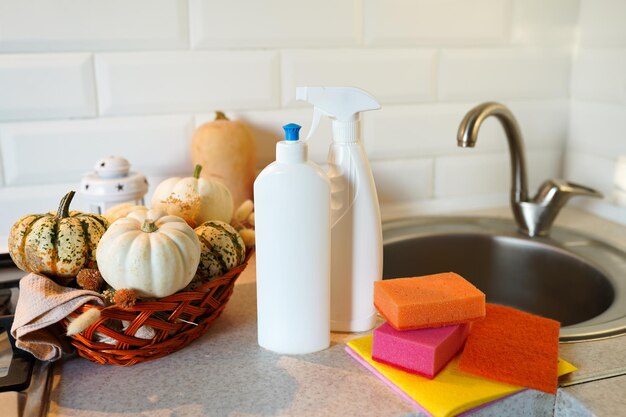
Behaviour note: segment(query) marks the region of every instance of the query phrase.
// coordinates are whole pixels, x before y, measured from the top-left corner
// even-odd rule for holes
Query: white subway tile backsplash
[[[99,105],[101,114],[108,115],[194,112],[202,112],[212,108],[231,109],[259,109],[276,107],[278,103],[278,53],[271,51],[213,51],[209,52],[174,52],[97,54],[95,58]]]
[[[59,183],[64,182],[80,181],[81,176],[92,169],[94,163],[103,156],[112,155],[120,155],[128,159],[134,170],[142,172],[148,175],[161,176],[190,173],[192,169],[189,150],[193,131],[193,118],[189,116],[161,116],[156,117],[114,118],[88,120],[6,124],[0,126],[0,152],[4,161],[5,183],[10,186]]]
[[[517,119],[523,138],[526,150],[559,150],[563,149],[567,139],[569,124],[569,101],[565,99],[556,99],[554,100],[543,100],[509,101],[504,102],[510,109]]]
[[[475,150],[458,149],[456,139],[458,127],[464,115],[474,105],[470,104],[450,104],[446,103],[404,106],[383,106],[381,110],[366,114],[363,121],[363,135],[366,148],[371,159],[382,159],[409,158],[457,154],[469,154]],[[502,131],[495,120],[487,120],[481,131],[480,139],[475,151],[486,152],[503,151],[506,144]]]
[[[573,64],[572,81],[572,98],[579,99],[616,103],[621,101],[626,103],[626,48],[583,48],[578,51]]]
[[[36,0],[0,0],[0,51],[62,51],[152,49],[176,49],[188,47],[187,0],[135,0],[131,2],[123,0],[94,1]]]
[[[371,163],[371,167],[375,180],[378,197],[380,204],[397,204],[408,203],[431,198],[433,191],[433,160],[428,158],[422,159],[406,159],[391,161],[376,161]]]
[[[570,108],[570,123],[564,172],[567,179],[598,189],[607,197],[611,195],[614,170],[617,157],[622,154],[626,154],[626,140],[623,133],[623,125],[626,117],[626,28],[623,23],[626,12],[626,2],[619,0],[581,0],[579,24],[579,38],[572,73],[571,94],[573,98]],[[618,211],[606,197],[604,201],[593,199],[577,199],[574,204],[613,220],[623,221],[623,216],[615,216]]]
[[[367,45],[406,45],[421,44],[434,45],[445,44],[470,45],[499,44],[507,42],[509,38],[511,17],[511,0],[474,0],[470,2],[461,0],[364,0],[364,37]]]
[[[450,155],[459,156],[498,152],[508,149],[507,141],[501,124],[494,118],[487,119],[481,128],[478,142],[474,149],[461,149],[456,146],[457,131],[460,123],[467,111],[474,107],[475,103],[440,103],[410,106],[385,106],[379,111],[367,113],[364,118],[364,143],[371,159],[381,159]],[[540,100],[535,101],[519,101],[505,102],[517,118],[527,149],[560,149],[565,142],[568,125],[568,104],[566,100]]]
[[[446,49],[441,52],[439,79],[439,97],[441,101],[523,99],[554,98],[568,98],[570,66],[570,51],[565,48],[524,49],[508,48],[494,48],[492,49]]]
[[[93,63],[89,54],[9,54],[0,56],[0,121],[59,118],[85,117],[96,116],[96,104],[93,74]]]
[[[461,157],[457,156],[435,158],[435,166],[434,197],[439,198],[455,197],[482,194],[502,193],[509,190],[510,178],[510,165],[508,151],[499,153],[474,155]]]
[[[544,46],[552,45],[569,46],[574,42],[577,27],[580,4],[580,0],[515,0],[513,10],[512,40],[514,44]]]
[[[538,150],[526,152],[527,169],[529,194],[530,197],[534,196],[540,185],[546,180],[554,178],[562,178],[563,176],[562,162],[563,156],[563,152],[560,150],[546,150],[542,151]]]
[[[437,177],[436,186],[438,190],[436,194],[437,198],[454,198],[478,195],[497,195],[510,192],[511,183],[511,166],[507,151],[505,159],[499,154],[493,154],[464,157],[455,156],[438,158],[436,167]],[[539,187],[544,181],[554,178],[562,178],[562,150],[549,150],[547,151],[532,151],[526,152],[527,185],[529,197],[534,196]]]
[[[626,152],[626,141],[620,133],[626,113],[626,4],[621,0],[321,0],[313,2],[270,0],[258,4],[236,0],[218,3],[214,0],[111,0],[107,2],[64,0],[0,0],[0,236],[6,235],[11,224],[20,214],[54,209],[61,195],[78,184],[79,179],[102,155],[119,154],[128,158],[135,169],[148,175],[152,188],[166,176],[188,174],[191,168],[189,146],[194,128],[214,117],[210,112],[219,109],[249,125],[257,141],[257,167],[262,168],[275,159],[275,143],[283,138],[282,125],[292,122],[302,125],[301,137],[307,137],[313,108],[294,99],[297,85],[352,85],[368,91],[382,103],[382,110],[363,113],[362,139],[375,176],[384,213],[428,213],[508,204],[510,165],[508,147],[502,126],[492,117],[483,124],[475,150],[456,147],[457,128],[465,112],[482,101],[497,100],[508,106],[517,118],[525,141],[530,195],[546,178],[566,176],[570,179],[610,192],[615,157]],[[324,166],[331,140],[331,122],[326,117],[308,143],[310,159]],[[78,195],[74,208],[88,208]]]
[[[295,104],[295,90],[297,86],[338,86],[342,85],[357,86],[371,93],[380,103],[403,103],[433,101],[436,96],[436,51],[431,49],[341,49],[337,50],[285,50],[282,55],[282,83],[283,105],[290,106]]]
[[[626,25],[624,25],[624,18],[626,15],[626,3],[622,0],[581,0],[579,23],[580,39],[580,44],[586,46],[626,46]]]
[[[626,106],[574,101],[570,108],[570,124],[568,146],[568,151],[574,151],[614,159],[621,154],[626,154],[626,141],[623,130],[626,117]]]
[[[363,113],[362,118],[363,125],[362,138],[368,156],[372,161],[396,159],[454,155],[465,156],[504,151],[509,148],[502,127],[495,118],[486,121],[481,129],[479,142],[474,149],[464,149],[456,147],[456,135],[460,121],[473,104],[443,104],[407,106],[383,106],[382,110]],[[564,143],[568,122],[566,101],[521,101],[506,103],[516,115],[525,138],[525,143],[528,150],[542,149],[549,150],[561,149]],[[283,138],[282,125],[292,122],[302,125],[301,137],[306,137],[310,126],[312,113],[309,108],[270,111],[228,112],[227,117],[245,121],[251,129],[257,142],[257,164],[260,169],[275,160],[275,143]],[[308,142],[310,159],[320,164],[325,164],[331,137],[331,122],[323,118],[314,136]],[[214,119],[214,114],[204,114],[196,117],[196,126]]]
[[[381,216],[384,221],[411,217],[428,215],[439,216],[443,214],[457,214],[461,211],[468,211],[504,207],[508,206],[509,198],[508,192],[499,192],[501,193],[483,194],[473,194],[468,196],[464,196],[441,198],[433,198],[426,200],[420,200],[403,203],[388,203],[381,205]]]
[[[601,192],[606,196],[610,196],[613,186],[613,178],[615,170],[616,160],[606,157],[593,155],[588,153],[572,151],[571,150],[566,153],[564,168],[564,177],[570,181],[594,188]]]
[[[467,196],[479,194],[502,193],[509,190],[509,177],[510,165],[508,152],[467,156],[454,156],[435,158],[435,173],[434,196],[440,198]]]
[[[485,154],[464,157],[452,156],[436,158],[435,163],[435,197],[440,198],[446,198],[485,194],[497,194],[510,191],[511,181],[511,165],[508,151],[503,153]],[[549,151],[534,151],[526,152],[528,191],[530,196],[534,195],[539,185],[548,179],[560,177],[562,153],[559,149]]]
[[[384,105],[381,110],[368,112],[362,115],[362,138],[364,146],[370,160],[383,160],[455,155],[461,156],[506,151],[508,147],[505,134],[499,122],[494,118],[487,120],[481,128],[479,142],[474,149],[463,149],[456,146],[456,138],[458,126],[467,111],[473,107],[474,103],[440,103],[420,105]],[[568,124],[568,103],[564,100],[522,101],[506,102],[518,119],[528,150],[540,149],[551,150],[561,149],[565,140]],[[275,159],[275,143],[284,137],[282,126],[292,122],[302,126],[301,137],[306,137],[312,118],[312,110],[308,108],[265,111],[239,111],[227,112],[228,118],[245,121],[252,131],[257,143],[257,167],[262,168]],[[325,164],[332,135],[331,124],[327,118],[323,118],[315,134],[308,142],[310,159],[319,164]],[[196,127],[214,119],[214,115],[209,113],[196,116]]]
[[[360,2],[356,0],[319,0],[307,2],[301,2],[286,0],[272,0],[253,2],[242,0],[220,1],[190,0],[191,45],[195,48],[234,48],[329,47],[356,46],[361,43],[361,23]]]

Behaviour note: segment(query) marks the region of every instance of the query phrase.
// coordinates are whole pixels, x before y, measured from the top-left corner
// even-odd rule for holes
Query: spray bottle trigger
[[[316,107],[314,107],[312,122],[311,126],[304,141],[308,141],[312,136],[316,130],[319,125],[320,121],[322,115],[326,114],[325,112],[320,109]]]

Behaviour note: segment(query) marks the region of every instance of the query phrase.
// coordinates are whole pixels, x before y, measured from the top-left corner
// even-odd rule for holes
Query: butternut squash
[[[243,122],[230,120],[222,112],[217,111],[215,120],[204,124],[197,128],[192,139],[191,151],[192,161],[194,165],[198,164],[203,166],[201,177],[207,179],[217,179],[225,184],[231,192],[233,199],[234,207],[239,207],[246,199],[252,199],[253,184],[255,177],[256,151],[256,143],[250,130]]]

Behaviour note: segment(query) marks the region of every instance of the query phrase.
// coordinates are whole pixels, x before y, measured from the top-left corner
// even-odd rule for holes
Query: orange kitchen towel
[[[556,394],[559,332],[559,322],[520,311],[513,308],[487,303],[485,319],[474,322],[459,363],[459,370],[502,382],[536,389],[552,394]]]

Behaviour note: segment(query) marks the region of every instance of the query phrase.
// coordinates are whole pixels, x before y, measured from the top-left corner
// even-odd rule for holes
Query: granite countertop
[[[275,354],[258,347],[256,339],[255,269],[253,260],[238,281],[233,296],[223,314],[204,335],[184,349],[160,359],[126,368],[97,365],[78,357],[65,359],[55,366],[49,416],[93,417],[198,416],[232,417],[275,416],[420,416],[415,410],[344,352],[344,342],[358,334],[333,334],[331,348],[314,354],[295,356]],[[617,416],[626,409],[626,374],[561,388],[556,397],[529,390],[481,410],[474,416],[535,415],[578,415]],[[626,335],[608,340],[561,345],[561,356],[579,367],[581,373],[599,377],[624,365],[626,354]],[[600,236],[626,251],[626,227],[598,218],[576,209],[568,208],[560,215],[559,224]],[[507,216],[506,208],[470,213],[480,215]]]

